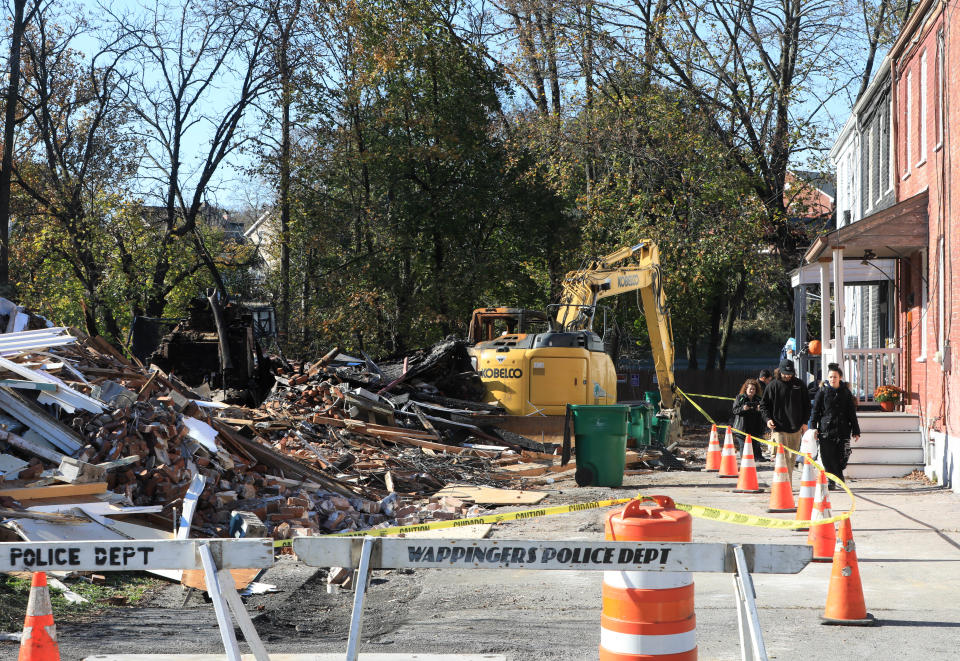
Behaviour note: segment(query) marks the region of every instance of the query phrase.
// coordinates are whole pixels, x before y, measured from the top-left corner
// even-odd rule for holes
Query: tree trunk
[[[715,368],[718,348],[720,337],[720,327],[724,302],[723,297],[718,295],[714,297],[714,302],[711,310],[709,342],[707,349],[706,363],[705,367],[706,371],[711,371]]]
[[[686,347],[687,368],[693,370],[699,369],[697,357],[697,347],[698,339],[696,334],[694,334],[687,340]]]
[[[26,0],[14,0],[14,18],[11,28],[11,43],[7,67],[9,78],[5,105],[2,161],[0,161],[0,294],[7,295],[10,286],[9,275],[9,234],[10,212],[10,194],[13,154],[13,147],[19,92],[21,49],[22,39],[25,27],[24,14]]]
[[[290,72],[288,54],[288,35],[285,31],[281,40],[279,57],[280,61],[279,69],[282,99],[281,140],[281,150],[279,167],[280,225],[281,242],[280,255],[281,304],[279,330],[282,338],[286,339],[288,335],[290,312],[290,202],[289,198],[290,182],[291,131],[290,114],[292,102]]]
[[[745,296],[746,282],[746,274],[741,270],[735,290],[729,302],[719,349],[719,370],[725,371],[729,345],[732,334],[734,322],[739,314]]]

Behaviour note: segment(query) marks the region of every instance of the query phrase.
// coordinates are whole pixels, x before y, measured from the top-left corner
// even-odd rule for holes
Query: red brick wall
[[[927,190],[929,194],[928,215],[928,246],[923,275],[928,281],[928,302],[925,324],[921,318],[922,283],[920,276],[921,255],[917,252],[901,263],[899,282],[901,346],[905,349],[902,361],[904,382],[908,390],[908,410],[920,414],[924,422],[952,434],[960,433],[960,410],[950,406],[948,393],[960,393],[960,382],[952,370],[947,372],[935,358],[941,342],[939,299],[943,288],[946,336],[955,347],[960,334],[960,310],[954,304],[952,292],[960,283],[960,273],[953,273],[950,256],[958,253],[960,237],[960,169],[953,169],[951,163],[960,163],[960,128],[951,135],[950,126],[960,126],[960,87],[947,83],[945,95],[947,114],[942,145],[939,130],[938,32],[943,25],[943,14],[930,19],[912,35],[901,35],[899,42],[908,44],[896,57],[892,67],[896,111],[895,152],[897,159],[898,203]],[[951,25],[947,26],[944,77],[948,81],[960,75],[960,17],[951,16]],[[921,61],[926,53],[926,136],[921,135],[921,91],[924,80]],[[911,83],[910,158],[907,162],[908,123],[906,118],[907,110],[908,78]],[[940,273],[938,254],[941,236],[947,246],[943,280]],[[927,343],[926,356],[922,355],[924,329]],[[920,148],[922,140],[925,144],[925,159]]]

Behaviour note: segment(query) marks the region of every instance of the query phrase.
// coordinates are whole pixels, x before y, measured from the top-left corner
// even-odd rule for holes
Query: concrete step
[[[867,447],[872,448],[895,447],[922,447],[922,436],[919,431],[908,432],[900,431],[865,431],[861,430],[862,434],[859,441],[854,447]]]
[[[900,431],[911,432],[918,431],[920,426],[918,415],[896,412],[858,412],[857,417],[862,432],[873,431]]]
[[[851,460],[844,471],[845,477],[857,479],[870,479],[894,477],[902,477],[909,474],[915,470],[923,470],[923,463],[855,463]]]
[[[923,464],[924,459],[923,448],[919,446],[881,447],[860,447],[859,443],[853,446],[850,458],[850,463],[864,464],[869,463],[875,463],[879,465],[894,464]]]

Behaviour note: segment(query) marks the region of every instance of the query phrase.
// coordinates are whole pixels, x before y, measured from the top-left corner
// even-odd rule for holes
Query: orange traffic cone
[[[728,426],[722,450],[721,460],[718,472],[718,477],[729,478],[734,478],[738,477],[738,473],[736,455],[736,450],[731,429]]]
[[[811,524],[808,535],[807,544],[813,546],[812,562],[831,562],[833,558],[834,548],[836,541],[836,531],[833,523],[825,524],[816,524],[817,521],[832,518],[832,513],[828,495],[826,473],[820,470],[818,479]]]
[[[810,454],[804,454],[804,465],[800,480],[800,490],[798,495],[796,521],[805,521],[810,520],[812,513],[817,481],[815,476],[813,463]],[[793,529],[800,532],[807,532],[810,528],[805,527]]]
[[[778,442],[773,482],[771,488],[771,497],[768,512],[775,513],[792,512],[796,510],[793,499],[791,482],[785,454],[782,443]]]
[[[719,470],[721,461],[721,447],[720,447],[716,424],[714,424],[711,429],[706,457],[706,466],[703,471],[710,472],[716,472]]]
[[[746,435],[744,442],[739,475],[737,486],[733,491],[736,493],[758,493],[763,491],[759,487],[756,466],[754,459],[752,439],[750,435]]]
[[[852,532],[852,525],[849,518],[840,522],[838,527],[839,531],[834,554],[832,571],[825,611],[821,619],[826,624],[857,626],[871,626],[877,623],[874,616],[866,612],[861,580]]]
[[[45,572],[35,572],[32,576],[32,583],[21,640],[18,661],[59,661],[60,657],[57,642],[57,637]]]

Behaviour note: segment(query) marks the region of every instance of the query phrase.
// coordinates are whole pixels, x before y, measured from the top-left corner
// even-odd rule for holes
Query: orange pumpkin
[[[813,340],[809,342],[808,347],[809,353],[812,355],[820,355],[822,349],[821,340]]]

